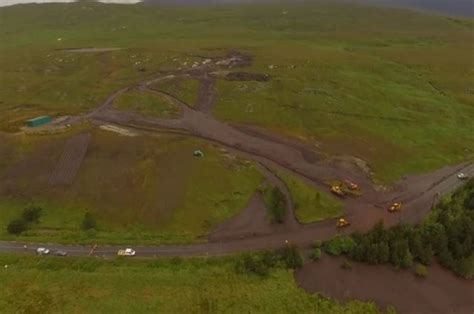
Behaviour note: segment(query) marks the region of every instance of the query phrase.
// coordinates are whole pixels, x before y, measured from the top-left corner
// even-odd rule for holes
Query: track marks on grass
[[[61,156],[49,180],[49,186],[68,185],[72,185],[86,154],[91,138],[91,133],[82,133],[71,138],[67,141],[65,147]]]

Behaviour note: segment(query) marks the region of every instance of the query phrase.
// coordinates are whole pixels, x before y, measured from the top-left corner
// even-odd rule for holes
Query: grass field
[[[174,118],[178,117],[180,112],[180,108],[171,103],[166,99],[162,97],[148,93],[133,90],[126,93],[122,95],[117,99],[115,100],[114,105],[116,108],[135,112],[145,115],[161,117],[162,118]]]
[[[153,86],[155,89],[178,96],[180,100],[193,107],[196,103],[198,94],[199,82],[194,79],[185,79],[183,80],[172,80],[158,83]]]
[[[213,226],[238,213],[245,205],[262,180],[261,175],[250,162],[231,157],[217,147],[204,142],[179,136],[139,137],[130,138],[103,131],[93,131],[93,136],[87,154],[76,179],[70,187],[50,187],[46,182],[60,155],[67,135],[52,137],[17,137],[3,141],[0,146],[6,152],[0,164],[0,238],[11,239],[71,242],[127,243],[131,242],[154,243],[164,243],[191,242],[206,234]],[[30,205],[42,206],[44,210],[39,223],[20,237],[7,235],[5,227],[9,222],[20,215],[22,209]],[[81,231],[81,222],[86,211],[91,212],[98,224],[97,231]],[[199,148],[206,154],[203,158],[193,157],[193,151]]]
[[[285,172],[280,172],[279,177],[285,182],[289,189],[294,203],[296,217],[300,223],[310,223],[324,220],[334,218],[341,216],[344,212],[342,207],[342,203],[329,194],[318,190],[305,182],[303,180]]]
[[[148,313],[152,312],[169,313],[305,313],[380,313],[374,304],[355,301],[342,305],[332,300],[309,294],[297,287],[290,270],[276,269],[267,277],[237,273],[234,266],[236,258],[173,260],[106,260],[85,258],[42,258],[27,256],[0,255],[0,281],[0,311],[11,313],[131,313]]]

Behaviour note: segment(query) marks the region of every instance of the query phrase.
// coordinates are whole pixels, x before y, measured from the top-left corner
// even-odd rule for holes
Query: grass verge
[[[155,116],[163,118],[174,118],[179,116],[180,110],[179,108],[162,97],[152,95],[146,92],[141,92],[133,90],[122,95],[115,101],[114,105],[119,109],[128,110],[139,113],[144,115]]]
[[[144,260],[136,259],[132,260],[122,259],[105,260],[90,258],[45,258],[2,254],[0,258],[0,309],[4,312],[52,313],[61,312],[88,313],[148,313],[152,312],[169,313],[195,312],[202,313],[295,313],[380,313],[373,303],[353,301],[343,304],[315,295],[310,295],[297,287],[291,271],[284,269],[275,269],[266,277],[237,272],[235,268],[237,258],[182,259]]]
[[[338,217],[344,213],[343,210],[342,203],[329,194],[318,190],[301,179],[285,172],[280,172],[279,176],[287,185],[292,197],[294,204],[296,217],[300,223],[310,223]]]

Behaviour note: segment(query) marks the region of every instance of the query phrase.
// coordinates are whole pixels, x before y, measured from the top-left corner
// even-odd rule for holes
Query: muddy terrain
[[[344,259],[326,257],[315,263],[309,263],[295,273],[295,277],[301,287],[310,292],[320,293],[326,296],[345,301],[356,299],[373,301],[383,308],[391,305],[395,307],[399,313],[427,313],[436,314],[459,313],[472,313],[474,306],[472,299],[474,288],[472,281],[460,278],[438,265],[432,265],[426,278],[417,278],[411,270],[397,270],[390,266],[372,265],[352,263],[352,269],[345,269],[341,267]]]

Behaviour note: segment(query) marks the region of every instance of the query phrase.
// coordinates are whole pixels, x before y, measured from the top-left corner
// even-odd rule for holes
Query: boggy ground
[[[391,305],[395,306],[398,312],[404,314],[446,314],[450,313],[465,314],[472,313],[474,306],[472,298],[474,291],[473,282],[456,276],[448,270],[436,264],[428,267],[429,275],[425,278],[416,277],[412,271],[404,270],[397,270],[390,266],[370,265],[351,262],[352,268],[347,270],[341,267],[344,259],[340,258],[324,257],[320,261],[305,264],[302,269],[295,272],[295,277],[301,287],[312,293],[317,293],[340,300],[348,301],[352,299],[357,299],[376,302],[379,306],[384,307]]]

